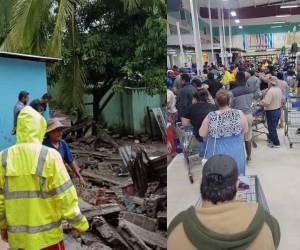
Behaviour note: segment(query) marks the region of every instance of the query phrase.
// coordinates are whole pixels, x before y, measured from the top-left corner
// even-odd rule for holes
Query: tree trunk
[[[99,120],[99,116],[101,112],[103,109],[102,107],[100,112],[100,110],[99,105],[102,99],[105,95],[110,89],[114,80],[115,79],[111,79],[106,81],[105,82],[100,88],[95,87],[93,90],[93,119],[94,123],[93,124],[92,131],[93,135],[96,135],[97,133],[97,124]]]

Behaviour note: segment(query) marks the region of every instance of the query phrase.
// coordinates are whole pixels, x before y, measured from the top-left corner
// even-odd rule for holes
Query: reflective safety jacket
[[[86,231],[89,226],[85,217],[80,213],[76,191],[69,176],[59,153],[55,150],[42,145],[42,141],[44,137],[46,129],[46,121],[40,114],[27,105],[19,114],[17,124],[17,144],[5,150],[0,153],[0,229],[7,229],[8,233],[8,240],[11,248],[30,250],[39,250],[55,244],[63,240],[62,220],[66,220],[71,223],[73,227],[81,231]]]

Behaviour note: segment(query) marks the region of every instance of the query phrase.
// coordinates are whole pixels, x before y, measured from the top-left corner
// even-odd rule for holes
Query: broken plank
[[[133,234],[137,235],[137,238],[142,240],[148,245],[155,249],[160,248],[166,250],[167,248],[167,239],[164,237],[159,233],[155,233],[148,230],[146,230],[132,223],[125,220],[121,219],[119,223],[119,226],[120,228],[130,230]]]
[[[81,150],[75,149],[71,149],[71,151],[73,154],[80,155],[87,155],[97,157],[101,157],[106,158],[110,156],[111,155],[107,154],[100,153],[96,151],[91,151]]]
[[[121,235],[125,238],[130,245],[132,250],[151,250],[151,248],[146,245],[140,237],[127,226],[126,221],[121,221],[119,224],[118,230]]]
[[[87,178],[92,182],[99,183],[97,184],[102,184],[102,182],[107,182],[114,185],[119,186],[123,184],[121,183],[106,177],[99,175],[96,174],[91,171],[87,170],[83,170],[81,173],[82,176]]]
[[[113,217],[117,218],[121,210],[120,206],[117,204],[116,203],[110,204],[101,205],[97,206],[93,206],[85,202],[81,202],[83,201],[79,202],[79,207],[83,215],[89,220],[90,220],[97,216],[102,216]]]
[[[92,223],[96,230],[98,232],[102,239],[110,245],[114,247],[114,249],[117,249],[117,247],[120,249],[130,249],[130,248],[127,243],[121,236],[117,231],[117,230],[107,223],[103,217],[96,217],[98,218],[94,218]]]
[[[150,231],[155,232],[157,228],[157,220],[155,219],[150,218],[142,214],[138,214],[125,211],[122,214],[122,218],[132,223],[145,229]]]

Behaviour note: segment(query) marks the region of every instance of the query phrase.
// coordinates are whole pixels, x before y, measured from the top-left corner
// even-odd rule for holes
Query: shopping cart
[[[180,142],[187,167],[189,179],[192,184],[193,182],[193,178],[191,168],[192,168],[191,164],[190,157],[198,154],[198,147],[197,149],[198,142],[195,136],[194,137],[193,127],[187,127],[181,126],[181,123],[177,123],[176,128],[176,132]]]
[[[253,116],[253,121],[252,125],[253,129],[253,133],[255,133],[252,138],[252,144],[255,149],[257,147],[257,143],[255,142],[255,138],[263,134],[267,134],[267,130],[266,115],[264,108],[260,106],[255,103],[252,104]]]
[[[289,143],[291,149],[293,145],[295,143],[300,143],[300,115],[300,97],[296,96],[288,96],[286,104],[284,108],[285,118],[285,126],[284,130],[285,136],[287,136]]]

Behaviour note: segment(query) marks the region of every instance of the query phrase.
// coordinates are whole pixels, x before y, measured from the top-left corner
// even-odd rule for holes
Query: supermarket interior
[[[300,198],[297,194],[300,183],[300,51],[300,1],[288,0],[168,0],[167,13],[167,69],[166,73],[167,97],[166,127],[167,133],[168,155],[168,249],[240,249],[261,250],[268,249],[293,250],[300,249],[300,212],[297,208],[300,204]]]

